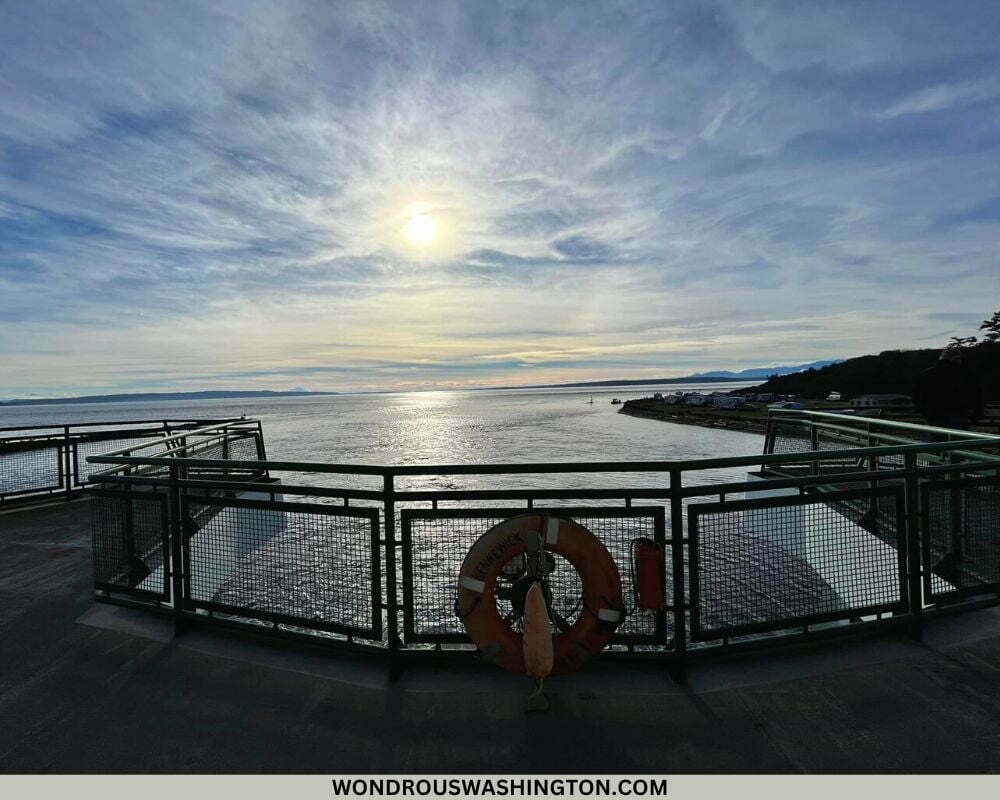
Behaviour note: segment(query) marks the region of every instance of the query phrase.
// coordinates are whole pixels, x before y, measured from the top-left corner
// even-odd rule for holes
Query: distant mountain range
[[[142,393],[84,396],[67,398],[31,399],[14,399],[0,402],[0,406],[10,406],[124,402],[137,401],[174,400],[233,399],[272,397],[288,397],[334,395],[338,392],[316,392],[300,390],[290,391],[210,391],[188,392]]]
[[[841,363],[844,359],[833,359],[794,365],[775,366],[749,369],[738,372],[726,371],[717,371],[695,374],[688,376],[668,378],[640,379],[618,379],[567,383],[523,385],[514,387],[482,387],[476,390],[488,391],[502,388],[521,389],[546,388],[575,388],[625,386],[640,386],[705,382],[749,381],[776,375],[787,375],[811,369],[819,369],[825,366]]]
[[[682,377],[626,380],[621,379],[553,384],[539,384],[510,387],[477,387],[481,392],[504,388],[529,389],[538,388],[575,388],[625,386],[638,386],[703,382],[747,381],[774,376],[782,376],[841,363],[844,359],[833,359],[802,364],[755,368],[738,371],[711,371]],[[186,392],[135,393],[83,396],[67,398],[23,399],[0,400],[0,406],[44,405],[152,401],[163,400],[167,401],[186,400],[316,396],[341,394],[337,392],[315,392],[297,388],[289,391],[210,391]]]
[[[730,371],[714,371],[696,374],[690,377],[699,379],[706,378],[723,378],[731,380],[751,380],[759,378],[768,378],[775,375],[786,375],[805,371],[811,369],[820,369],[838,363],[842,363],[845,359],[832,359],[816,361],[804,364],[785,366],[779,366],[748,369],[736,372]]]

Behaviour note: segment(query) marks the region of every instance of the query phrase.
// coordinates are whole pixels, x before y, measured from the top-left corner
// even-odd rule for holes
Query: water
[[[759,435],[722,429],[687,426],[619,414],[611,399],[649,396],[654,390],[674,391],[676,386],[634,388],[455,391],[227,400],[163,401],[0,408],[0,426],[106,421],[215,418],[245,415],[262,420],[268,459],[346,464],[413,465],[492,463],[685,460],[761,454],[763,441]],[[347,621],[363,627],[371,615],[368,553],[362,535],[330,537],[327,520],[289,513],[281,518],[282,534],[256,542],[246,557],[226,567],[227,579],[211,593],[228,604],[248,608],[267,608],[309,619]],[[467,549],[490,522],[454,520],[413,525],[415,623],[427,632],[448,633],[462,630],[451,610],[455,576]],[[814,606],[830,593],[808,566],[760,539],[750,536],[737,525],[703,542],[706,557],[713,552],[720,586],[739,585],[753,577],[741,574],[748,563],[765,563],[765,583],[781,588],[776,598],[763,598],[767,614],[789,613],[792,608]],[[580,474],[425,476],[397,480],[397,489],[512,488],[664,488],[661,500],[636,500],[637,505],[667,506],[667,476],[657,473]],[[651,521],[602,519],[599,511],[585,523],[601,537],[618,563],[630,597],[627,566],[631,539],[652,533]],[[306,473],[281,475],[287,483],[381,488],[376,477]],[[685,472],[685,485],[746,479],[746,467]],[[568,613],[579,593],[568,566],[555,576]],[[652,619],[632,614],[622,631],[645,634]],[[217,552],[192,567],[218,573],[221,557]],[[747,384],[715,384],[684,389],[726,390]],[[207,531],[198,539],[207,547],[221,546]],[[570,504],[621,506],[622,500],[600,501]],[[738,609],[722,609],[727,620],[741,618]],[[497,507],[512,502],[461,503]]]
[[[495,391],[455,391],[224,400],[160,401],[8,407],[0,407],[0,426],[60,424],[78,422],[231,417],[243,414],[262,419],[268,456],[272,460],[308,461],[347,464],[412,465],[561,461],[674,460],[760,454],[763,440],[756,434],[673,424],[619,414],[611,400],[648,396],[654,391],[675,391],[678,386],[636,388],[499,390]],[[584,476],[559,475],[535,483],[573,487],[588,484]],[[714,471],[693,477],[700,481],[743,478],[744,469]],[[725,391],[747,383],[684,385],[684,390]],[[629,476],[631,485],[653,485],[664,478],[640,474]],[[489,480],[506,485],[512,479],[499,476]],[[415,481],[412,485],[428,485],[428,481]]]

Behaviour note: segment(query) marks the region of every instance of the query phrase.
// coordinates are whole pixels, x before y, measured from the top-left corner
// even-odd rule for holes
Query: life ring
[[[526,672],[522,638],[500,614],[496,604],[496,583],[501,570],[514,559],[535,553],[543,555],[545,550],[563,556],[577,570],[583,585],[582,606],[578,618],[568,629],[553,636],[553,674],[565,674],[576,670],[606,646],[625,616],[620,575],[613,559],[603,544],[588,530],[572,520],[549,515],[527,514],[513,517],[491,528],[477,540],[466,555],[460,571],[456,612],[484,658],[510,671]]]

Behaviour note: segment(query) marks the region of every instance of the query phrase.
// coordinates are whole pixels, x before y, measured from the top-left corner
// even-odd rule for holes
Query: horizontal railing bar
[[[178,485],[185,488],[222,489],[237,492],[253,492],[271,494],[287,494],[370,500],[382,500],[385,496],[384,491],[329,487],[320,487],[301,485],[291,485],[275,481],[271,482],[211,480],[193,479],[178,479]],[[120,483],[154,486],[166,488],[171,485],[168,476],[157,477],[126,475],[120,476],[106,476],[89,482],[103,484],[116,484]]]
[[[963,438],[982,438],[1000,441],[1000,436],[986,433],[966,431],[960,431],[934,426],[868,417],[852,417],[848,415],[827,412],[796,409],[769,409],[767,413],[780,415],[784,417],[807,420],[815,418],[821,418],[837,420],[841,424],[856,420],[861,424],[897,428],[906,430],[927,432],[952,436],[959,435]]]
[[[668,498],[672,495],[669,487],[657,488],[643,488],[601,489],[592,488],[562,489],[458,490],[408,490],[394,492],[393,497],[396,501],[407,502],[452,500],[549,499],[616,499],[623,500],[627,497],[653,499]]]
[[[205,435],[222,430],[216,437],[217,438],[230,430],[239,430],[241,426],[248,425],[255,428],[259,421],[255,419],[240,419],[236,421],[214,424],[197,429],[189,430],[147,443],[124,448],[100,455],[110,457],[125,453],[132,453],[136,451],[154,446],[159,446],[167,443],[189,438],[193,436]]]
[[[252,492],[274,494],[306,495],[311,496],[341,498],[373,500],[383,500],[386,494],[379,490],[368,490],[333,487],[319,487],[303,485],[287,484],[280,482],[267,483],[247,481],[240,482],[212,481],[191,478],[178,480],[178,486],[189,488],[221,488],[239,492]],[[162,484],[167,485],[168,481]]]
[[[846,434],[861,439],[877,438],[881,440],[891,440],[895,443],[886,446],[894,447],[914,444],[913,440],[878,432],[873,433],[863,430],[824,423],[819,423],[816,431],[833,431]],[[969,457],[974,456],[973,452],[966,449],[961,445],[979,445],[982,441],[991,442],[991,440],[978,437],[967,439],[950,440],[946,443],[956,445],[955,449],[948,450],[949,453]],[[817,449],[803,452],[823,452],[827,453],[836,451],[825,451]],[[796,420],[806,424],[805,420]],[[989,444],[985,446],[996,446]],[[932,454],[931,457],[937,457]]]
[[[385,500],[385,492],[378,490],[315,487],[303,485],[290,485],[282,483],[276,483],[277,489],[253,489],[254,484],[244,484],[244,491],[262,491],[295,495],[371,500]],[[196,485],[192,483],[182,483],[182,485]]]
[[[816,425],[817,431],[826,432],[831,431],[846,434],[857,439],[868,439],[875,438],[881,441],[887,441],[890,445],[901,444],[912,444],[915,440],[882,432],[871,432],[855,428],[825,423],[819,423]]]
[[[109,455],[117,453],[131,453],[136,450],[164,444],[173,439],[184,439],[183,443],[179,444],[175,447],[169,447],[157,453],[157,458],[170,456],[170,464],[176,464],[181,460],[171,454],[191,450],[197,451],[198,447],[207,447],[217,442],[229,439],[235,431],[227,426],[221,432],[209,435],[204,431],[214,431],[219,428],[214,427],[186,433],[173,437],[159,439],[146,444],[124,448]],[[113,476],[120,473],[125,467],[119,466],[111,466],[91,474],[92,478],[106,475]],[[156,466],[152,461],[152,457],[139,456],[141,463],[137,466]],[[187,458],[197,463],[199,467],[207,468],[209,459]],[[191,437],[203,435],[206,437],[191,443],[186,441]],[[256,471],[260,471],[262,462],[256,461],[246,462],[255,465]],[[256,436],[257,430],[246,430],[247,436]],[[227,466],[220,469],[232,469],[232,462],[226,462]],[[236,433],[241,433],[244,429],[235,429]]]
[[[106,464],[190,467],[194,466],[228,468],[262,468],[274,471],[362,474],[382,476],[393,471],[394,468],[365,465],[341,465],[316,462],[255,461],[216,460],[189,458],[144,457],[138,456],[115,456],[103,455],[87,457],[88,462]]]
[[[75,442],[98,441],[104,438],[112,438],[126,435],[130,437],[149,435],[156,435],[162,440],[165,432],[164,428],[160,426],[153,427],[144,427],[125,429],[117,429],[90,431],[70,431],[69,435],[71,440]]]
[[[48,430],[57,429],[62,432],[67,426],[71,429],[75,428],[104,426],[165,424],[176,425],[189,424],[200,426],[238,421],[244,418],[238,417],[236,418],[226,418],[214,420],[190,420],[168,419],[108,421],[45,425],[29,425],[0,427],[0,433],[12,431],[31,430]]]
[[[163,428],[136,428],[134,429],[117,429],[88,432],[78,431],[69,433],[69,443],[76,444],[113,440],[125,437],[130,438],[151,438],[157,437],[158,442],[163,440]],[[19,445],[39,445],[43,446],[53,442],[62,443],[67,442],[67,436],[65,432],[52,432],[54,433],[31,435],[20,435],[0,437],[0,445],[4,446]]]
[[[17,497],[33,494],[52,494],[56,492],[64,491],[63,485],[51,485],[53,486],[28,488],[13,490],[6,490],[0,493],[0,498]]]
[[[847,434],[858,439],[867,439],[876,438],[881,441],[883,440],[891,442],[885,446],[907,445],[913,444],[913,440],[880,432],[870,432],[863,430],[836,425],[832,425],[825,423],[820,423],[816,430],[824,432],[831,431]],[[950,452],[962,455],[968,455],[969,451],[955,449]],[[951,441],[948,442],[959,445],[966,440],[960,439]],[[807,451],[805,452],[821,452],[820,451]]]
[[[426,502],[435,500],[570,499],[623,499],[627,497],[651,499],[666,499],[672,496],[672,488],[665,487],[643,487],[556,489],[532,489],[404,490],[392,492],[393,499],[403,502]],[[844,483],[867,483],[874,480],[886,481],[904,478],[912,472],[902,469],[865,471],[781,478],[764,478],[752,481],[693,485],[680,488],[679,496],[685,498],[730,493],[819,485],[836,485]],[[385,499],[385,492],[378,490],[318,487],[271,482],[188,479],[179,479],[178,485],[191,488],[222,489],[239,492],[279,493],[341,498],[380,500]],[[122,475],[91,478],[92,483],[130,483],[167,487],[169,478]],[[957,466],[964,472],[982,469],[994,469],[995,465],[988,461],[958,465],[953,464],[917,468],[919,475],[955,473]]]
[[[923,476],[927,474],[950,473],[985,469],[996,470],[996,464],[992,462],[979,462],[972,464],[953,464],[918,468],[912,472],[905,469],[854,472],[772,479],[764,478],[754,481],[684,486],[679,493],[683,497],[690,497],[724,493],[740,492],[814,485],[835,485],[840,483],[857,482],[886,481],[904,478],[911,474]]]
[[[963,440],[959,442],[933,442],[905,445],[743,456],[673,461],[564,462],[505,464],[476,464],[380,466],[361,464],[333,464],[318,462],[246,461],[181,458],[123,456],[104,454],[87,457],[89,463],[161,466],[195,466],[229,468],[263,468],[272,471],[288,471],[392,476],[578,473],[651,472],[678,470],[694,471],[730,467],[860,458],[864,456],[948,452],[961,448],[994,447],[993,440]]]

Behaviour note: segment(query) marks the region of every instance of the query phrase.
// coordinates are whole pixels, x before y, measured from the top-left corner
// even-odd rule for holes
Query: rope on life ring
[[[525,514],[508,519],[487,531],[470,548],[460,570],[456,613],[483,657],[512,672],[526,672],[522,636],[500,615],[496,603],[497,579],[503,567],[520,554],[538,557],[546,551],[563,556],[579,574],[583,586],[582,605],[587,613],[581,613],[573,624],[553,637],[553,675],[574,672],[606,646],[625,617],[621,580],[616,564],[605,546],[589,530],[569,519],[543,514]]]

